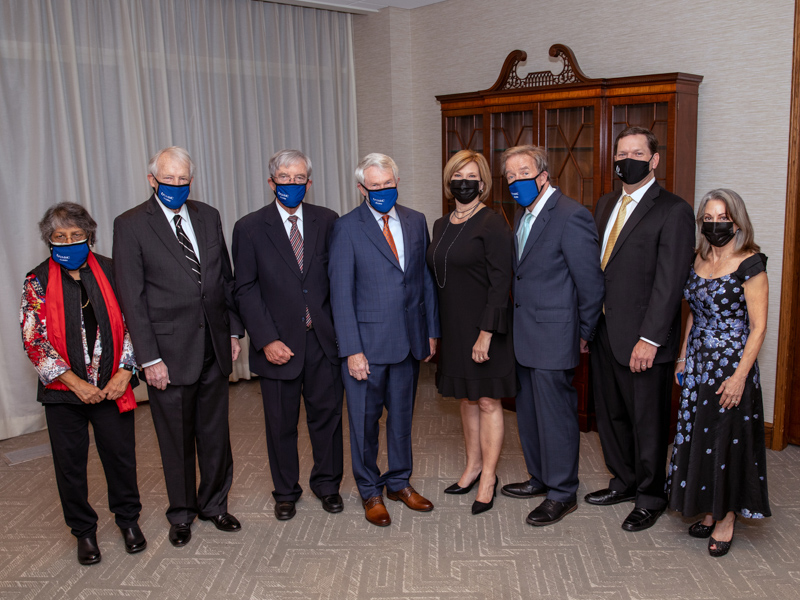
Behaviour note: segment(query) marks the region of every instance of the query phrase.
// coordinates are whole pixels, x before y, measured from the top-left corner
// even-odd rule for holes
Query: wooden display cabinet
[[[534,72],[522,78],[517,74],[518,65],[528,57],[524,51],[516,50],[508,54],[495,85],[482,91],[436,96],[441,105],[443,166],[454,152],[469,148],[483,153],[492,168],[492,192],[486,203],[505,217],[512,227],[516,205],[501,174],[500,156],[506,148],[524,144],[542,145],[547,151],[552,184],[593,212],[597,200],[606,193],[622,186],[613,173],[612,143],[621,130],[634,125],[648,128],[659,138],[660,162],[655,174],[659,184],[694,205],[698,89],[703,76],[675,73],[591,80],[582,72],[573,53],[567,46],[556,44],[550,48],[549,55],[562,60],[563,70],[556,75],[550,71]],[[573,382],[579,392],[579,419],[582,432],[594,428],[594,414],[588,375],[588,360],[583,356]],[[453,209],[453,202],[443,198],[443,215]]]

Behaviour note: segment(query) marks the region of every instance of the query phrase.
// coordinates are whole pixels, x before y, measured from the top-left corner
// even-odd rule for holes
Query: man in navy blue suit
[[[430,512],[434,505],[416,492],[409,482],[413,467],[411,440],[412,418],[420,360],[429,361],[435,351],[439,330],[437,301],[432,277],[424,260],[429,237],[425,216],[420,213],[397,204],[398,165],[387,155],[372,153],[363,158],[355,170],[358,190],[367,200],[335,222],[331,236],[329,270],[333,315],[340,357],[348,359],[342,363],[342,375],[347,398],[353,470],[368,521],[379,526],[389,526],[391,520],[383,502],[383,487],[391,500],[400,500],[413,510]],[[381,474],[377,465],[379,424],[384,407],[387,412],[386,426],[388,470]]]
[[[598,235],[591,212],[550,184],[546,153],[542,147],[520,146],[507,149],[502,156],[503,171],[512,195],[520,206],[515,217],[515,276],[513,280],[514,316],[514,342],[520,388],[516,401],[519,432],[530,480],[502,487],[502,494],[523,499],[546,494],[545,500],[528,515],[527,524],[543,527],[557,522],[577,508],[578,468],[580,438],[577,411],[577,393],[571,382],[581,353],[585,351],[601,312],[604,285],[598,252]]]

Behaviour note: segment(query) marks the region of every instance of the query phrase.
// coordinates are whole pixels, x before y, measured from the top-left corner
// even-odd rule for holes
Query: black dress
[[[513,266],[513,235],[504,218],[488,208],[482,208],[464,223],[456,225],[449,223],[450,214],[435,221],[432,241],[425,257],[437,283],[442,336],[437,375],[438,390],[443,396],[468,399],[475,401],[482,397],[500,398],[514,396],[516,392],[516,381],[512,339],[510,290]],[[478,364],[472,360],[472,349],[481,330],[492,333],[488,361]]]
[[[677,430],[668,476],[667,487],[670,492],[670,508],[688,516],[710,512],[715,520],[722,520],[730,510],[748,518],[760,518],[770,516],[767,488],[762,396],[758,363],[754,363],[748,375],[740,404],[730,409],[721,408],[716,390],[737,368],[750,332],[748,315],[742,283],[766,270],[766,255],[757,254],[742,261],[736,272],[714,279],[703,279],[692,269],[683,293],[693,313],[693,325],[689,335]]]

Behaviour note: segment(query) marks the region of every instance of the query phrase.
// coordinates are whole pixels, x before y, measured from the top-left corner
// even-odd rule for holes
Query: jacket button
[[[519,303],[515,303],[515,308],[519,308],[520,306],[520,304]]]
[[[303,293],[308,293],[307,289],[303,289]]]
[[[204,328],[204,323],[200,323],[199,328],[202,329]]]
[[[518,280],[522,279],[521,278],[521,276],[517,275],[516,278]]]

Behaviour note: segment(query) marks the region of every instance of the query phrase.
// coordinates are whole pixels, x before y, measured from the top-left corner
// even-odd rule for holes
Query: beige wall
[[[592,79],[679,71],[704,75],[699,98],[698,147],[696,199],[714,187],[729,187],[739,192],[747,203],[759,242],[770,260],[771,301],[767,337],[760,355],[764,387],[765,419],[771,423],[773,411],[785,197],[794,1],[790,0],[677,0],[647,3],[630,0],[564,0],[555,3],[532,0],[447,0],[414,10],[386,9],[377,14],[354,17],[354,32],[360,154],[379,150],[393,155],[401,169],[400,202],[425,213],[430,224],[440,215],[441,117],[435,95],[487,89],[494,83],[506,55],[515,48],[528,52],[528,62],[519,75],[550,68],[560,72],[560,61],[550,61],[547,52],[552,43],[564,43],[573,50],[583,71]]]

